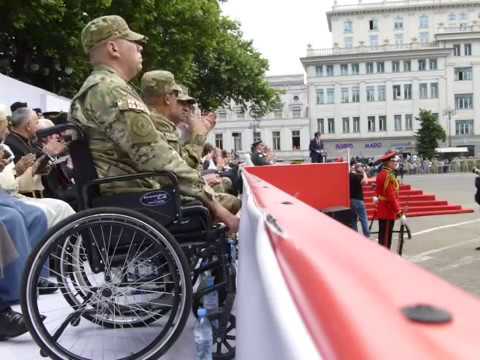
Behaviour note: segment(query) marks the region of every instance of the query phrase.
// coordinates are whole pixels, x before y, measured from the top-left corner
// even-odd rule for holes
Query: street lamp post
[[[447,108],[444,112],[444,115],[448,116],[447,130],[448,140],[448,147],[450,147],[452,146],[451,137],[451,120],[453,115],[455,115],[455,110],[451,108]]]

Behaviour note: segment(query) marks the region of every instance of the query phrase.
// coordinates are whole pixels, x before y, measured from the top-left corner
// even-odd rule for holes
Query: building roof
[[[332,17],[350,15],[354,15],[374,13],[393,13],[408,10],[418,10],[433,9],[448,8],[469,7],[480,6],[480,1],[476,0],[403,0],[365,1],[358,0],[357,2],[340,4],[336,1],[331,10],[326,13],[329,27],[329,30],[332,31],[331,21]]]

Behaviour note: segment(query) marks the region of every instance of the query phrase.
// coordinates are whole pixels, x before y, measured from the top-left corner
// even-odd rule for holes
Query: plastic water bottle
[[[212,328],[208,319],[206,316],[208,311],[204,308],[199,308],[197,311],[198,318],[194,326],[195,355],[195,360],[212,360],[213,340]]]
[[[231,239],[227,242],[229,243],[230,251],[231,262],[234,266],[236,264],[237,256],[237,252],[236,245],[234,240]]]
[[[219,304],[218,292],[219,291],[215,290],[204,295],[202,301],[203,299],[203,306],[207,311],[208,314],[212,314],[218,310]],[[210,289],[214,287],[214,277],[211,275],[209,275],[206,280],[207,282],[207,288]],[[212,323],[213,326],[218,327],[218,320],[214,320]]]

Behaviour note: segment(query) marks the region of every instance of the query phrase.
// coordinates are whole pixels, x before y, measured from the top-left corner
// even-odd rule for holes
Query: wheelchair
[[[40,355],[54,359],[116,359],[158,359],[173,346],[183,331],[192,310],[195,315],[203,296],[216,290],[219,297],[219,310],[208,314],[213,330],[213,358],[218,359],[232,359],[235,354],[235,317],[232,313],[236,289],[236,273],[231,240],[227,239],[225,225],[213,223],[207,208],[196,202],[181,204],[177,180],[172,172],[148,172],[114,177],[98,178],[86,134],[74,124],[67,123],[37,132],[39,139],[57,133],[67,139],[74,170],[74,176],[81,210],[50,229],[29,258],[23,280],[21,307],[30,333],[40,348]],[[154,177],[161,178],[161,190],[104,195],[99,192],[102,185],[131,180],[145,180]],[[55,276],[60,292],[52,295],[39,295],[39,279]],[[207,271],[214,275],[214,284],[207,287],[201,279]]]

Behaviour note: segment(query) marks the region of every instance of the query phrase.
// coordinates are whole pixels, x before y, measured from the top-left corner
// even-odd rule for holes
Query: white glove
[[[373,203],[376,204],[379,202],[379,198],[375,196],[373,196]]]
[[[407,225],[407,219],[405,214],[402,214],[400,218],[400,221],[402,225]]]

